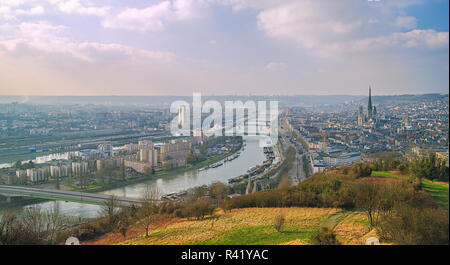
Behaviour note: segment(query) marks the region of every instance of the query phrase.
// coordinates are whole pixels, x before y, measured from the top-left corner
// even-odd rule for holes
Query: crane
[[[327,150],[326,145],[326,136],[330,134],[326,132],[322,132],[320,133],[316,133],[310,134],[311,136],[322,135],[323,135],[323,146],[322,148],[324,152]]]
[[[361,132],[321,132],[319,133],[315,133],[309,134],[310,136],[323,135],[323,145],[322,150],[325,152],[327,150],[326,143],[326,137],[331,135],[332,134],[343,134],[352,135],[356,134],[357,135],[361,134]]]

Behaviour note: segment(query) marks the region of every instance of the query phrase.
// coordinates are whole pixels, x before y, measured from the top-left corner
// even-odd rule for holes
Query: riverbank
[[[82,190],[76,187],[68,185],[65,185],[66,190],[87,192],[92,193],[97,193],[116,189],[125,187],[131,185],[138,184],[144,182],[166,177],[178,174],[194,171],[207,166],[218,162],[242,150],[244,142],[240,142],[242,143],[236,148],[227,153],[225,153],[212,157],[200,162],[193,165],[189,165],[184,167],[171,169],[170,170],[157,172],[153,175],[149,176],[142,176],[131,178],[125,181],[116,180],[115,182],[101,186],[91,186],[91,188]],[[44,199],[37,201],[25,199],[26,200],[22,200],[14,202],[14,206],[8,207],[9,208],[18,208],[16,207],[31,205],[49,201]],[[3,207],[0,201],[0,208],[7,208],[7,206]]]
[[[216,182],[227,183],[229,178],[240,175],[255,165],[261,164],[265,158],[262,147],[259,144],[259,138],[249,137],[243,137],[242,149],[240,142],[235,144],[235,146],[229,153],[209,159],[188,168],[184,168],[174,169],[164,174],[160,173],[156,177],[148,178],[132,179],[134,181],[113,183],[108,186],[103,188],[106,191],[95,191],[102,194],[139,199],[148,187],[153,187],[159,191],[161,195],[166,194],[174,193],[210,184]],[[79,216],[87,218],[95,218],[99,216],[100,206],[96,205],[84,204],[62,201],[53,201],[55,200],[33,205],[39,207],[43,210],[48,210],[57,209],[61,214],[69,216]],[[225,163],[221,166],[214,168],[212,167],[205,170],[197,170],[206,164],[213,163],[223,158],[227,155],[234,155],[235,151],[241,151],[238,158]],[[63,188],[63,182],[60,187]]]
[[[114,189],[155,179],[168,176],[175,174],[178,174],[200,169],[218,162],[236,153],[241,150],[243,146],[243,142],[241,142],[241,145],[237,148],[228,153],[224,153],[214,157],[212,157],[198,163],[192,165],[188,165],[184,167],[176,168],[164,171],[157,172],[153,175],[149,176],[144,176],[132,178],[125,181],[116,180],[118,181],[99,187],[93,187],[89,189],[82,189],[71,186],[69,190],[74,191],[80,191],[94,193],[106,191]]]
[[[30,198],[26,197],[28,198],[22,198],[19,200],[11,200],[10,202],[4,201],[0,201],[0,210],[6,210],[24,206],[41,203],[48,201],[47,199],[35,198]]]

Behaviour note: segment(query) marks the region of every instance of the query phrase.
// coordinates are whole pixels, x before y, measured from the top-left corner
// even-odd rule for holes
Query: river
[[[245,148],[237,159],[223,164],[222,166],[201,171],[197,170],[192,170],[171,175],[148,181],[100,192],[105,194],[136,198],[140,198],[147,186],[155,187],[163,194],[177,192],[198,186],[211,184],[216,181],[227,183],[230,178],[243,174],[251,167],[262,164],[265,159],[263,149],[259,144],[259,139],[256,137],[245,137]],[[88,218],[97,217],[100,211],[100,206],[96,205],[85,204],[61,201],[50,201],[31,205],[25,207],[37,206],[44,210],[55,209],[61,214],[69,216]]]

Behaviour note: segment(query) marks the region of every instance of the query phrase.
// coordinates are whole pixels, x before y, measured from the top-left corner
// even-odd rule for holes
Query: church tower
[[[358,115],[357,119],[358,117],[357,124],[358,126],[362,126],[364,125],[364,121],[363,106],[361,105],[359,105],[358,110]]]
[[[367,117],[369,121],[372,120],[373,116],[373,109],[371,97],[371,87],[369,84],[369,97],[367,111]]]

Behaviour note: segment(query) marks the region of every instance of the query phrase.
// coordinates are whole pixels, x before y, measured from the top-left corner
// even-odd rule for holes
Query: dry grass
[[[262,226],[271,226],[275,217],[282,212],[286,219],[285,227],[288,229],[295,227],[296,229],[313,230],[320,226],[321,222],[329,216],[340,211],[340,209],[330,208],[256,208],[236,209],[231,212],[224,213],[222,210],[217,213],[219,219],[210,218],[201,221],[182,219],[172,223],[168,224],[164,231],[158,229],[148,238],[140,238],[125,242],[128,244],[186,244],[216,239],[225,233],[234,229]]]
[[[303,245],[309,243],[309,235],[332,220],[336,221],[335,227],[338,238],[343,244],[363,244],[368,234],[367,220],[363,214],[355,212],[349,214],[344,218],[329,218],[334,215],[343,213],[341,209],[331,208],[309,208],[293,207],[291,208],[257,208],[235,209],[231,212],[224,213],[221,209],[216,214],[217,218],[208,218],[200,221],[183,218],[172,218],[155,222],[151,225],[149,238],[145,238],[143,227],[139,225],[135,225],[130,228],[125,239],[118,233],[110,233],[96,240],[84,244],[120,244],[145,245],[149,244],[168,245],[192,244],[213,242],[229,242],[221,240],[232,235],[237,245],[246,235],[232,232],[256,229],[257,236],[261,236],[266,244]],[[276,232],[272,225],[274,220],[281,212],[285,217],[286,221],[281,233]],[[271,238],[275,240],[271,243]]]
[[[365,236],[370,232],[369,227],[366,216],[362,213],[358,212],[355,212],[349,215],[336,225],[335,230],[337,236],[339,241],[343,244],[350,245],[355,245],[364,244],[366,239],[371,236]]]
[[[82,242],[83,245],[107,245],[122,244],[124,241],[133,239],[141,236],[145,233],[144,226],[140,223],[136,223],[128,228],[125,239],[120,233],[116,231],[117,232],[108,233],[104,235],[97,239],[88,241]],[[154,221],[150,227],[150,231],[157,231],[166,228],[168,224],[176,223],[176,222],[183,221],[177,218],[167,218],[167,216],[156,216]]]
[[[307,245],[309,244],[299,239],[297,239],[295,240],[279,244],[282,245]]]

